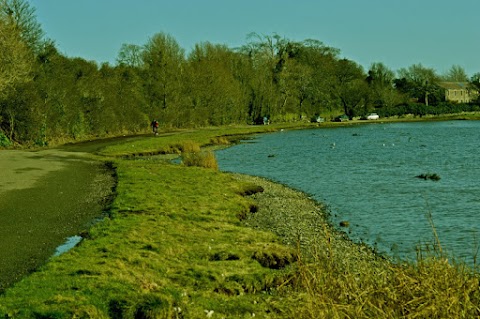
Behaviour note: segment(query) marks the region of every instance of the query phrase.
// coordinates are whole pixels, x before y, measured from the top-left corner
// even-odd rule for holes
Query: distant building
[[[445,90],[445,100],[447,101],[459,103],[469,103],[474,100],[478,97],[478,91],[473,88],[468,82],[439,82],[439,86]]]

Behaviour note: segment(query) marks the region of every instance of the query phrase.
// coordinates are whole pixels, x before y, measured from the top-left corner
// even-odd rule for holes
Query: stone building
[[[439,82],[439,86],[445,90],[445,100],[447,101],[459,103],[469,103],[477,98],[479,92],[472,88],[472,86],[467,82]]]

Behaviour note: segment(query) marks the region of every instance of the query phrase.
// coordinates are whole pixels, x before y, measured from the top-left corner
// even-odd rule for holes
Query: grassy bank
[[[272,128],[248,128],[214,129],[157,136],[118,144],[98,151],[102,158],[113,162],[118,176],[117,195],[109,217],[92,227],[80,245],[63,255],[56,257],[36,272],[24,279],[0,297],[0,316],[8,318],[250,318],[254,316],[261,318],[432,318],[478,317],[480,300],[478,275],[471,269],[449,263],[441,256],[426,258],[415,264],[394,264],[376,255],[367,247],[351,243],[326,223],[324,208],[301,193],[259,178],[227,174],[201,167],[169,164],[162,156],[146,157],[141,154],[161,154],[189,152],[199,153],[199,146],[225,145],[240,134],[249,134]]]

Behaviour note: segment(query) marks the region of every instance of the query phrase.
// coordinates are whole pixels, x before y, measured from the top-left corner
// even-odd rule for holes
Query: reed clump
[[[210,139],[210,144],[215,145],[229,145],[231,144],[228,138],[224,136],[217,136]]]
[[[197,153],[201,151],[201,145],[198,143],[190,140],[186,140],[176,145],[176,146],[180,152],[185,153]]]
[[[202,152],[188,153],[183,153],[182,156],[182,161],[185,166],[194,166],[213,169],[218,171],[218,163],[214,154],[212,151],[200,151]]]
[[[412,263],[400,264],[385,263],[377,265],[357,259],[355,265],[348,260],[340,260],[317,251],[314,259],[299,265],[296,281],[296,289],[306,292],[305,303],[304,307],[299,308],[297,316],[301,318],[478,318],[480,314],[480,303],[479,276],[468,268],[459,264],[453,265],[445,258],[431,257]]]
[[[466,318],[478,318],[480,314],[480,277],[476,270],[462,262],[450,259],[442,250],[434,228],[435,241],[429,250],[423,249],[417,254],[417,260],[394,263],[367,250],[360,254],[358,248],[353,250],[347,246],[340,252],[338,240],[334,235],[327,235],[324,242],[319,242],[311,249],[312,253],[299,260],[295,283],[298,290],[306,292],[305,305],[297,316],[301,318]]]

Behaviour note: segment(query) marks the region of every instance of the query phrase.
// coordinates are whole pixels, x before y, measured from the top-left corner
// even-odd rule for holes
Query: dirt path
[[[11,151],[2,150],[0,156],[0,292],[41,265],[55,253],[55,248],[65,242],[66,238],[78,234],[87,229],[89,224],[96,218],[102,215],[105,200],[110,194],[114,181],[111,173],[103,163],[91,160],[82,153],[73,153],[56,150],[46,150],[37,152]]]

